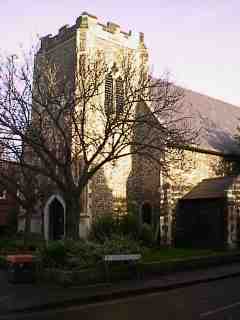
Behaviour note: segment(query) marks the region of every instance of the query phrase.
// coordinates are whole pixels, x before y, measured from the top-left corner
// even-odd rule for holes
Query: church
[[[193,245],[206,246],[220,246],[225,245],[234,246],[240,238],[240,210],[238,197],[239,179],[232,176],[237,174],[235,170],[240,159],[240,149],[235,139],[240,115],[240,111],[238,107],[183,88],[184,94],[184,107],[182,112],[189,118],[193,128],[199,129],[198,143],[193,146],[187,146],[184,151],[184,161],[172,164],[167,175],[158,167],[149,167],[149,163],[143,159],[130,156],[125,157],[114,166],[106,164],[103,169],[98,171],[89,184],[85,194],[84,204],[81,209],[79,230],[81,237],[86,237],[91,227],[91,223],[95,216],[110,212],[135,210],[139,216],[140,221],[159,228],[159,242],[165,245],[188,245],[191,241]],[[114,65],[117,54],[123,48],[129,48],[139,60],[148,58],[148,53],[144,41],[144,33],[123,32],[119,25],[111,22],[105,25],[100,23],[97,17],[84,12],[78,18],[73,26],[63,25],[56,36],[48,35],[41,39],[41,46],[36,56],[50,55],[62,66],[62,73],[72,78],[76,70],[75,51],[85,52],[91,49],[102,49],[107,56],[109,65]],[[41,232],[44,223],[44,235],[46,239],[60,238],[64,236],[64,225],[65,203],[60,193],[56,190],[45,200],[42,222],[41,215],[32,217],[32,232]],[[62,227],[56,227],[55,212],[62,213]],[[20,219],[19,228],[23,227],[24,221]]]

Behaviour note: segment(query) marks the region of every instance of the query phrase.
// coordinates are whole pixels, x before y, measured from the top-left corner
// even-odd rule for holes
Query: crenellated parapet
[[[105,24],[100,23],[97,17],[86,12],[82,12],[82,13],[76,20],[76,22],[73,26],[65,25],[61,27],[56,35],[49,34],[41,38],[41,46],[40,50],[45,52],[54,48],[60,44],[73,38],[78,37],[79,33],[88,33],[96,38],[118,44],[118,45],[129,48],[134,49],[145,50],[146,52],[146,47],[144,43],[144,35],[141,31],[140,33],[132,32],[130,29],[128,32],[121,30],[121,26],[116,23],[112,22],[108,22]]]

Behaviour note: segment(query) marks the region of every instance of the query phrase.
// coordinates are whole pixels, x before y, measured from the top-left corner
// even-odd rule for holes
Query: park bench
[[[141,254],[108,254],[110,255],[106,255],[103,257],[105,268],[105,274],[106,280],[109,280],[110,278],[110,265],[118,263],[120,264],[123,263],[127,263],[130,268],[131,266],[131,269],[134,269],[135,273],[139,279],[140,275],[139,266],[139,263],[141,258]]]

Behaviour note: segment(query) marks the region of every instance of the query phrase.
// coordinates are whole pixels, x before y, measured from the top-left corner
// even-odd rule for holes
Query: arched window
[[[113,113],[113,78],[111,74],[110,73],[106,76],[105,81],[105,99],[104,103],[105,109],[106,114],[109,115]]]
[[[151,225],[152,221],[152,208],[150,204],[148,203],[144,203],[142,207],[142,222],[147,224]]]
[[[117,115],[122,113],[123,112],[124,102],[124,92],[123,81],[121,77],[118,77],[116,80],[116,113]]]

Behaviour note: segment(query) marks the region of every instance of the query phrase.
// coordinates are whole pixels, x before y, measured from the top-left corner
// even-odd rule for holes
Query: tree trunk
[[[65,238],[67,239],[78,240],[79,238],[79,233],[80,213],[80,207],[81,209],[80,202],[80,197],[79,193],[78,195],[69,194],[65,197],[66,207],[66,221]]]

